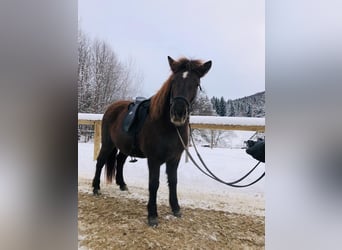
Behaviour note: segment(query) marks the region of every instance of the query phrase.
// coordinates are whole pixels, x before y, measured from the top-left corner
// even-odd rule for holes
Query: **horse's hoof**
[[[127,185],[122,185],[121,187],[120,185],[120,190],[123,191],[128,191],[128,189]]]
[[[157,227],[158,225],[158,218],[156,217],[148,217],[148,225],[151,227]]]
[[[173,211],[173,215],[178,218],[182,217],[182,214],[180,210],[176,211]]]
[[[101,194],[98,189],[94,189],[93,192],[94,197],[95,196],[99,196]]]

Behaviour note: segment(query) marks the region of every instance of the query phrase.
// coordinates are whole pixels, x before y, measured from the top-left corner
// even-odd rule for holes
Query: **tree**
[[[79,31],[78,36],[78,111],[83,112],[89,109],[91,106],[91,77],[92,72],[91,71],[91,42],[82,31]]]
[[[197,97],[192,106],[192,114],[195,115],[212,116],[216,114],[216,112],[213,107],[212,103],[209,99],[204,89],[203,91],[199,92]]]
[[[247,107],[246,116],[248,117],[252,117],[252,108],[250,104],[248,104]]]
[[[220,99],[218,107],[219,107],[218,112],[217,112],[219,116],[226,116],[227,112],[226,107],[226,103],[224,98],[223,95]]]
[[[235,116],[235,112],[234,105],[233,101],[229,99],[227,102],[227,116]]]
[[[140,85],[142,81],[142,75],[137,73],[134,67],[134,63],[132,59],[126,64],[121,63],[111,47],[105,42],[98,40],[91,41],[82,31],[79,31],[78,42],[79,61],[78,70],[78,112],[95,113],[103,113],[109,104],[120,99],[129,99],[140,90]]]
[[[219,99],[216,97],[212,97],[211,100],[212,105],[214,110],[215,110],[216,114],[219,114]]]

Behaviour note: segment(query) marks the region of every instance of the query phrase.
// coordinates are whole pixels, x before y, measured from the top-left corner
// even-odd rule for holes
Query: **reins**
[[[260,161],[246,174],[244,176],[237,180],[232,182],[226,182],[217,177],[207,166],[204,162],[201,156],[198,151],[193,139],[192,135],[192,131],[189,123],[190,134],[190,137],[192,141],[195,150],[198,158],[202,164],[205,169],[206,170],[202,169],[192,156],[186,146],[181,136],[178,128],[176,126],[176,131],[185,151],[190,159],[193,163],[202,173],[211,178],[223,184],[233,187],[239,188],[251,186],[260,180],[265,176],[265,172],[259,177],[254,181],[248,184],[241,185],[237,184],[243,180],[251,174],[256,168],[260,163]]]

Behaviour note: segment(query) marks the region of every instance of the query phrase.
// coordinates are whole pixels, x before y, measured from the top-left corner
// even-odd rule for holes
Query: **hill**
[[[214,96],[211,100],[214,109],[218,115],[223,116],[247,117],[265,117],[265,91],[251,95],[233,100],[229,99],[226,102],[222,96],[220,99]]]

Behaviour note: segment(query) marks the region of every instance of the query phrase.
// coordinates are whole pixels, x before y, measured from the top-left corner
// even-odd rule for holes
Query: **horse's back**
[[[120,116],[124,115],[126,110],[128,110],[128,106],[131,102],[132,101],[123,100],[122,101],[118,101],[111,104],[106,110],[104,114],[102,122],[115,122],[116,120],[120,118]]]

